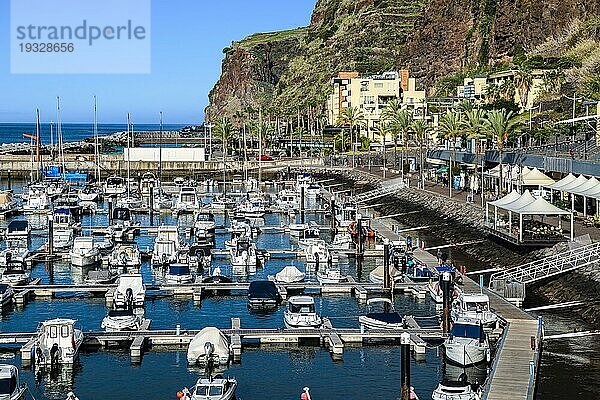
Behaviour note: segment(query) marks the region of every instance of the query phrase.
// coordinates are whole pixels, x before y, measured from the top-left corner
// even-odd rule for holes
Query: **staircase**
[[[551,256],[500,272],[491,274],[489,288],[501,294],[505,291],[506,284],[517,283],[524,285],[529,284],[551,277],[556,276],[596,263],[600,262],[600,241],[575,248],[556,255]]]

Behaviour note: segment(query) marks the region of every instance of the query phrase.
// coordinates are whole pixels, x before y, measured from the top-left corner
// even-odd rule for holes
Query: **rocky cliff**
[[[407,67],[423,86],[431,91],[435,83],[446,76],[477,68],[510,63],[514,54],[524,54],[562,34],[575,19],[587,19],[591,16],[597,16],[600,10],[600,0],[318,0],[309,25],[306,29],[254,35],[225,49],[222,76],[211,93],[207,115],[212,118],[222,115],[231,115],[237,110],[256,105],[270,106],[283,112],[325,103],[329,79],[338,72],[344,70],[355,70],[366,74]]]

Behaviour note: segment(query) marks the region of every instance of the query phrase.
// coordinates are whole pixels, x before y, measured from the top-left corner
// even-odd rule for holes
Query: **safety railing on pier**
[[[389,181],[383,183],[382,186],[372,190],[354,196],[351,200],[356,203],[362,203],[370,201],[389,195],[393,194],[405,188],[406,186],[402,179],[397,179]]]
[[[581,268],[596,263],[600,260],[600,242],[597,242],[583,246],[555,255],[523,265],[492,274],[490,278],[490,289],[498,291],[506,282],[519,282],[523,284],[529,284],[534,282]]]

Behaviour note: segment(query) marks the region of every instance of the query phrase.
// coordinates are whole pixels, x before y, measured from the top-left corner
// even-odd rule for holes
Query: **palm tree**
[[[533,83],[533,76],[531,72],[527,70],[519,70],[515,75],[514,86],[518,93],[521,107],[523,109],[527,107],[528,100],[528,96]]]
[[[397,140],[398,136],[401,135],[401,140],[404,147],[409,131],[410,133],[410,126],[413,120],[412,115],[408,110],[402,109],[402,105],[396,98],[387,104],[382,113],[382,118],[390,124],[390,128],[394,136],[394,141],[395,145],[394,152],[394,159],[397,160],[396,154]],[[404,169],[403,151],[401,152],[402,159],[400,169],[403,177]]]
[[[362,111],[357,107],[350,108],[348,107],[343,109],[338,118],[337,125],[340,126],[349,126],[350,130],[351,138],[351,143],[354,143],[353,137],[354,133],[354,128],[358,127],[359,130],[358,135],[360,135],[360,128],[365,125],[366,121],[365,117]],[[352,167],[355,168],[355,155],[353,150],[352,155]]]
[[[513,118],[513,111],[501,110],[493,110],[488,112],[486,120],[484,122],[484,131],[486,132],[495,139],[498,151],[500,167],[499,174],[500,179],[499,184],[500,190],[502,190],[503,184],[503,170],[502,166],[503,156],[503,146],[508,137],[514,133],[518,126],[518,121]]]
[[[439,120],[439,128],[441,133],[448,141],[451,146],[451,150],[452,156],[450,161],[449,174],[449,196],[452,197],[452,170],[456,157],[456,139],[462,134],[462,124],[463,118],[462,114],[455,112],[448,112]]]
[[[419,154],[420,158],[419,162],[420,168],[420,174],[419,179],[421,188],[424,188],[424,177],[423,173],[424,163],[424,148],[426,143],[428,139],[428,135],[431,130],[430,125],[423,119],[412,121],[411,128],[419,145]]]
[[[467,134],[467,137],[471,139],[475,139],[475,165],[477,165],[477,160],[479,153],[479,148],[478,143],[481,139],[486,137],[484,128],[485,126],[486,111],[479,109],[473,109],[465,114],[465,119],[463,122],[463,128]],[[482,161],[481,182],[481,189],[482,207],[484,202],[483,189],[483,163]]]
[[[386,139],[389,133],[391,132],[390,125],[384,121],[381,121],[375,128],[373,132],[374,136],[381,138],[383,142],[383,178],[387,177],[386,176],[387,163],[386,162]]]
[[[345,134],[345,129],[342,129],[334,138],[334,149],[337,148],[340,153],[344,152],[346,149],[348,145],[348,138]]]

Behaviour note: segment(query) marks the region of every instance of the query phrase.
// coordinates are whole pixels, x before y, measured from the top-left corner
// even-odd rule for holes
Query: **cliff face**
[[[247,106],[263,105],[286,111],[324,103],[329,89],[329,79],[340,71],[353,70],[367,74],[408,67],[421,84],[431,91],[435,83],[446,76],[478,67],[510,62],[513,55],[530,51],[554,36],[561,35],[574,19],[586,19],[600,13],[600,0],[322,0],[318,0],[308,28],[278,33],[254,35],[228,48],[223,65],[223,75],[211,93],[207,114],[212,118],[222,115],[229,115]]]
[[[600,10],[600,1],[556,0],[430,0],[416,24],[414,31],[407,43],[403,60],[411,69],[411,73],[429,87],[442,78],[451,74],[456,74],[466,67],[478,67],[510,62],[515,53],[532,51],[535,47],[556,36],[561,36],[575,19],[585,19],[598,14]]]

